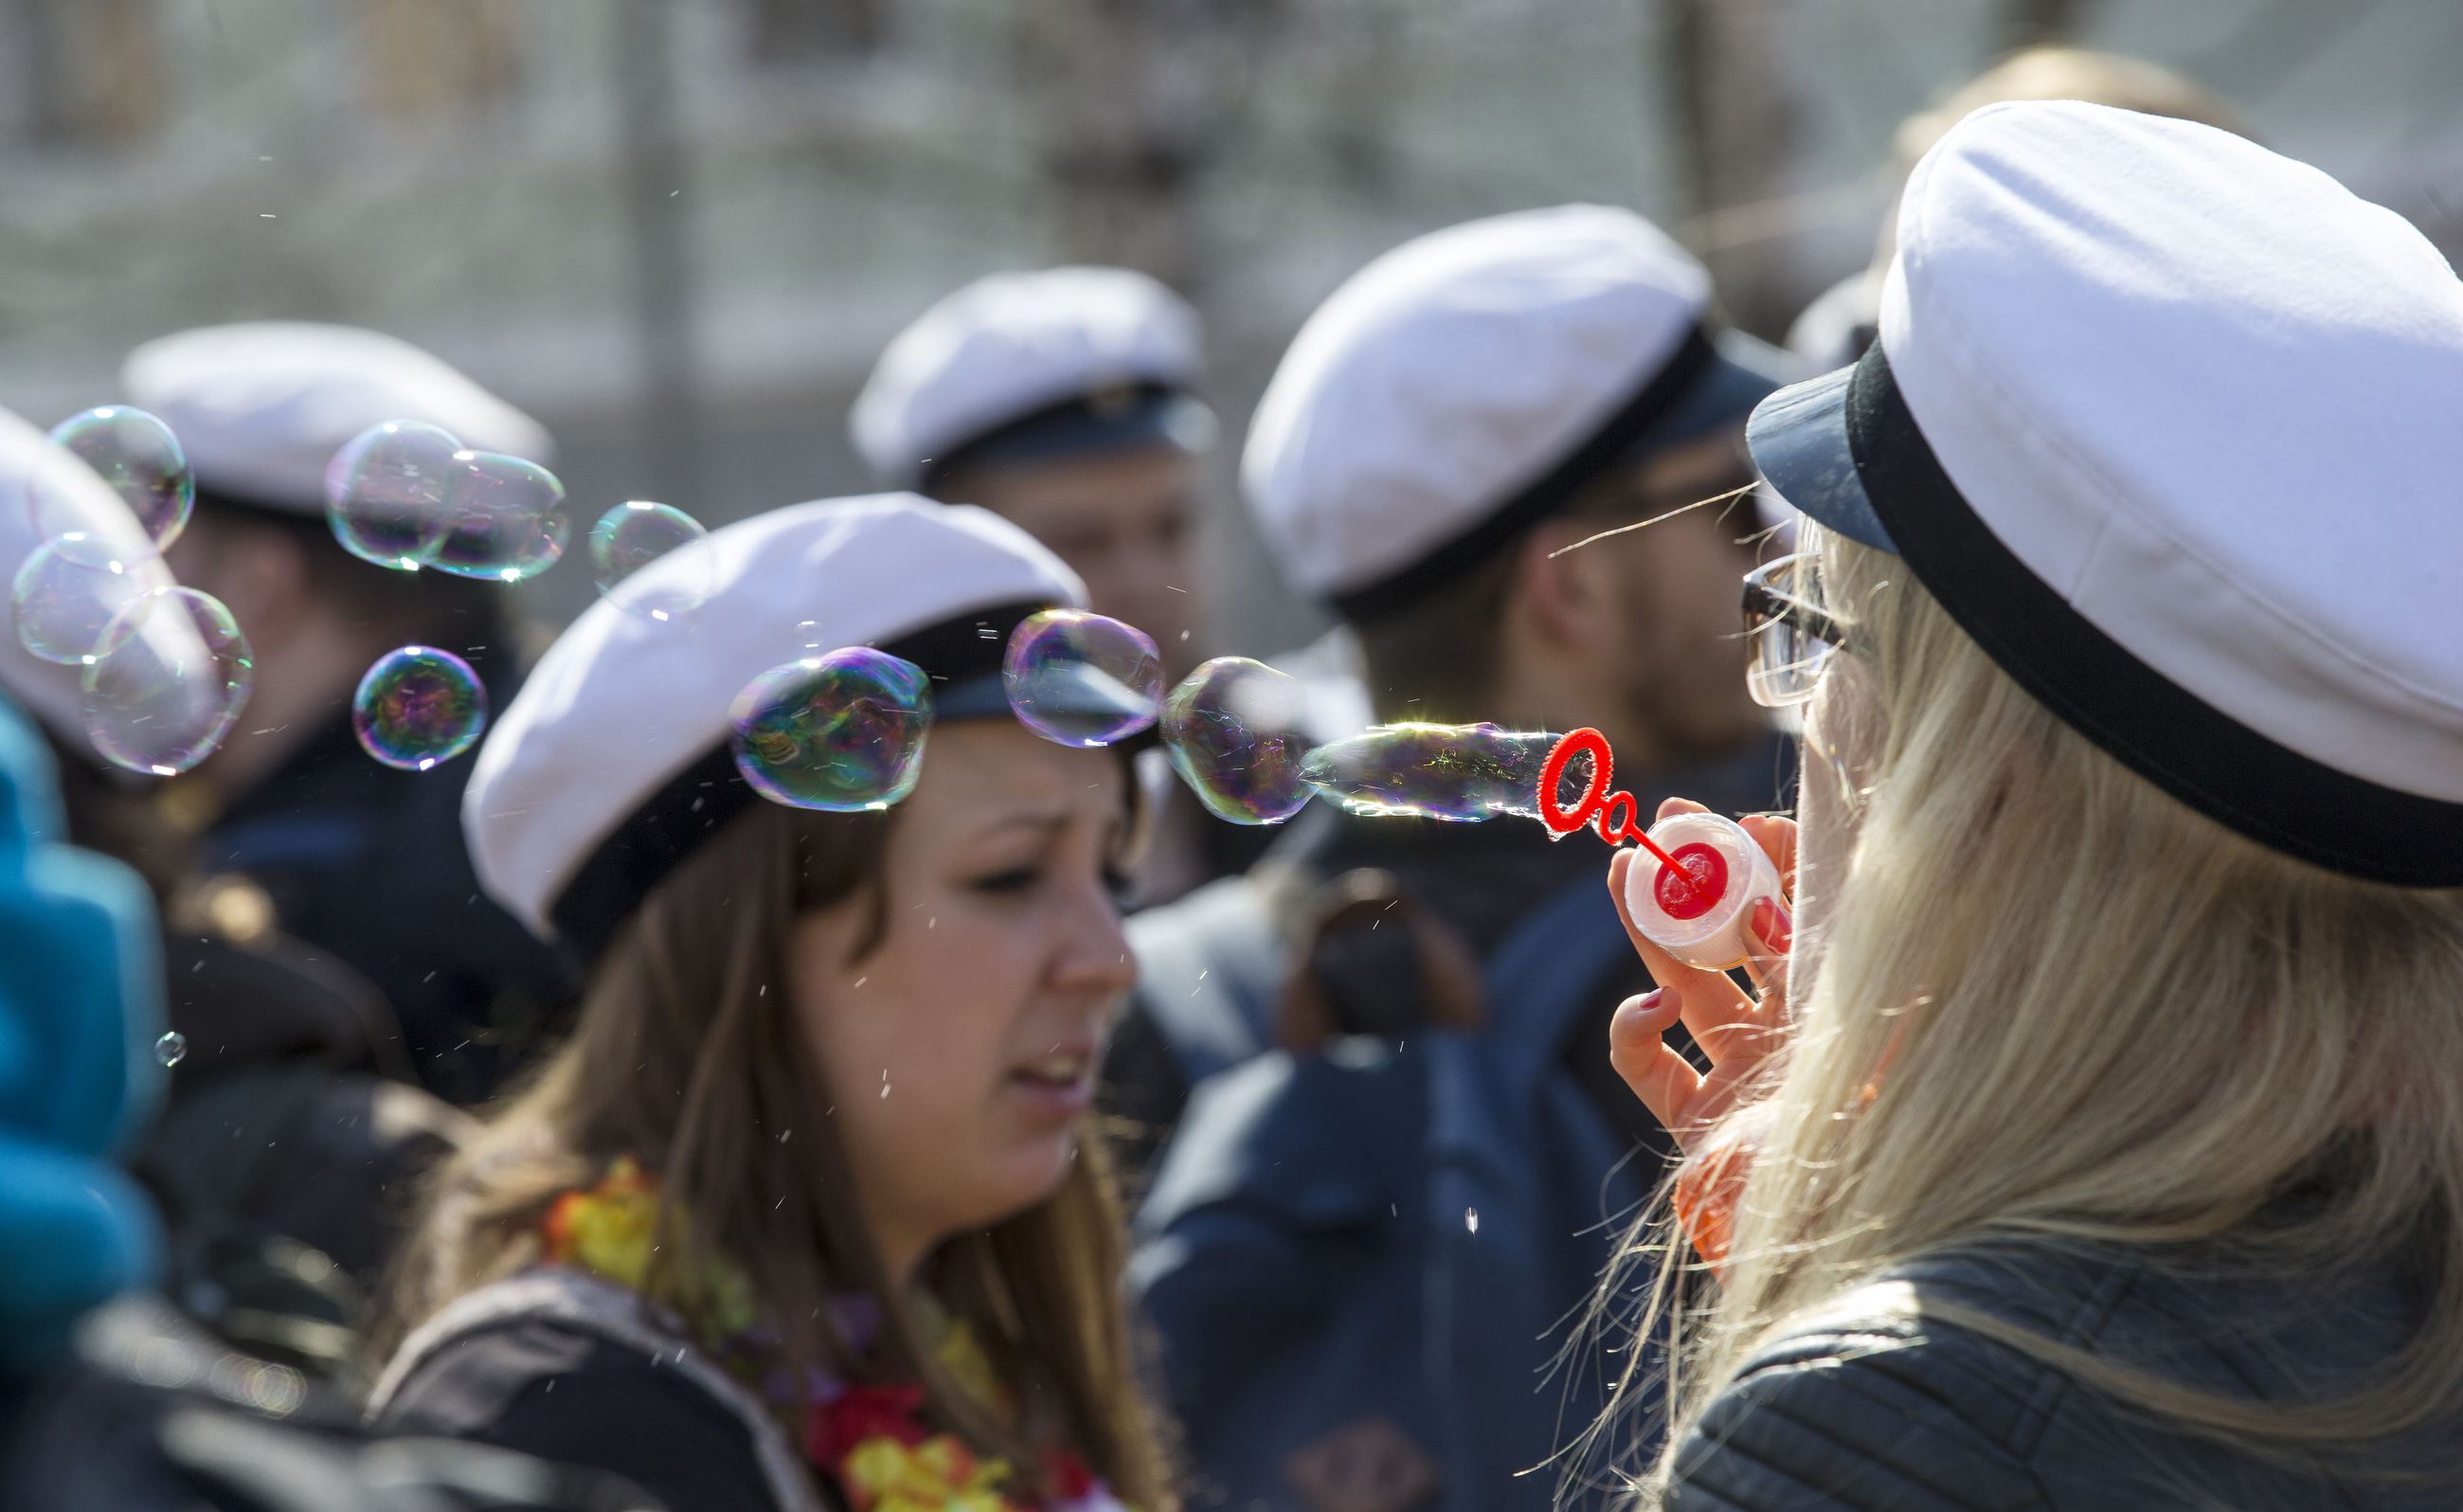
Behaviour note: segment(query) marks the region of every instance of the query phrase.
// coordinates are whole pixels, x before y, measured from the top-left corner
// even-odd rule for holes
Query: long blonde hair
[[[2195,813],[2126,770],[2020,690],[1891,558],[1830,537],[1819,542],[1829,606],[1849,625],[1856,672],[1877,700],[1856,832],[1842,876],[1806,876],[1820,919],[1797,948],[1793,1035],[1714,1137],[1750,1142],[1754,1154],[1717,1292],[1710,1298],[1656,1222],[1627,1254],[1659,1273],[1641,1326],[1671,1326],[1667,1450],[1632,1488],[1649,1498],[1664,1488],[1675,1445],[1759,1347],[1822,1304],[1908,1260],[1987,1240],[2218,1246],[2281,1274],[2322,1278],[2400,1248],[2430,1257],[2421,1331],[2364,1390],[2324,1402],[2278,1407],[2197,1391],[1918,1294],[1919,1310],[2016,1348],[2188,1432],[2259,1453],[2357,1452],[2463,1404],[2463,1271],[2454,1250],[2463,1177],[2463,891],[2404,889],[2360,882],[2280,856]],[[1619,1391],[1625,1412],[1590,1447],[1595,1456],[1639,1441],[1645,1368],[1631,1364]],[[1820,756],[1820,718],[1809,735],[1805,782],[1836,780]]]
[[[812,1369],[861,1380],[869,1370],[926,1385],[929,1413],[982,1451],[1032,1466],[1035,1442],[1056,1433],[1129,1502],[1153,1512],[1171,1505],[1164,1457],[1137,1391],[1121,1289],[1124,1236],[1103,1147],[1089,1137],[1057,1193],[1026,1213],[943,1244],[921,1277],[936,1299],[971,1326],[1021,1405],[1016,1422],[1004,1421],[941,1370],[886,1275],[861,1215],[824,1086],[785,991],[785,936],[797,914],[846,901],[872,910],[867,953],[881,939],[883,864],[897,814],[804,814],[763,803],[733,820],[651,893],[597,967],[573,1037],[439,1175],[398,1267],[373,1357],[381,1362],[411,1327],[461,1294],[536,1261],[539,1220],[559,1193],[596,1181],[615,1157],[631,1155],[661,1175],[661,1245],[648,1290],[690,1322],[707,1322],[718,1301],[694,1289],[712,1257],[723,1257],[749,1280],[768,1324],[782,1335],[777,1361],[797,1381]],[[852,1293],[879,1300],[886,1326],[876,1356],[859,1360],[835,1326],[832,1302]]]

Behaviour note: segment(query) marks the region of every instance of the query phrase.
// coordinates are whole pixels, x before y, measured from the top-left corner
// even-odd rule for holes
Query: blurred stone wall
[[[1275,650],[1313,622],[1272,580],[1232,504],[1235,441],[1275,358],[1311,304],[1371,254],[1414,232],[1480,213],[1581,198],[1627,204],[1672,226],[1713,260],[1745,321],[1775,335],[1797,303],[1864,260],[1889,187],[1879,171],[1894,123],[1978,68],[2008,34],[2013,8],[1984,0],[1754,0],[1704,44],[1702,0],[0,0],[0,403],[40,422],[112,397],[118,357],[136,340],[185,324],[272,316],[367,322],[425,343],[551,422],[578,514],[657,490],[713,524],[786,501],[865,487],[843,436],[843,411],[880,342],[941,291],[991,270],[1101,255],[1142,261],[1180,282],[1209,318],[1227,436],[1204,538],[1220,647]],[[2462,6],[2418,0],[2076,0],[2061,8],[2088,43],[2145,53],[2232,96],[2271,143],[2318,163],[2453,242],[2463,162]],[[586,572],[562,568],[519,590],[547,627],[589,593]],[[1707,172],[1689,121],[1758,145],[1747,172]]]

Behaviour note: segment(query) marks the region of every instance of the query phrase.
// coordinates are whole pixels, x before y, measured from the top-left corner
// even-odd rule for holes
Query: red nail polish
[[[1787,909],[1775,899],[1766,897],[1755,903],[1750,920],[1750,926],[1754,933],[1776,953],[1784,954],[1789,952],[1792,942],[1792,919]]]
[[[1654,990],[1628,1001],[1621,1007],[1616,1016],[1619,1022],[1632,1018],[1645,1017],[1657,1010],[1664,997],[1664,990]]]

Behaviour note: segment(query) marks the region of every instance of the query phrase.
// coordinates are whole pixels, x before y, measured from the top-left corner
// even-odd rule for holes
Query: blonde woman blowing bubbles
[[[1670,1260],[1655,1301],[1677,1333],[1668,1450],[1633,1471],[1640,1494],[1671,1509],[2453,1507],[2463,1485],[2463,285],[2414,230],[2313,170],[2212,129],[2074,103],[1985,109],[1934,148],[1909,183],[1878,345],[1855,367],[1772,397],[1755,416],[1750,445],[1768,480],[1813,520],[1807,555],[1757,571],[1745,591],[1765,702],[1808,701],[1801,828],[1764,822],[1757,836],[1801,882],[1792,997],[1783,939],[1768,938],[1758,998],[1637,942],[1664,991],[1626,1005],[1613,1033],[1620,1070],[1689,1151],[1677,1204],[1716,1284]],[[1659,1038],[1682,1019],[1712,1063],[1704,1075]]]

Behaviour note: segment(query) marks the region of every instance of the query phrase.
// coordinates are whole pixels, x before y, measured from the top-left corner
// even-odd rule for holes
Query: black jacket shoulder
[[[653,1354],[551,1319],[519,1318],[462,1335],[415,1369],[385,1405],[377,1425],[387,1432],[446,1436],[497,1445],[544,1459],[620,1475],[657,1496],[674,1512],[778,1512],[747,1428],[708,1394]]]
[[[2013,1512],[2016,1509],[2354,1509],[2399,1512],[2452,1507],[2463,1495],[2463,1421],[2447,1421],[2372,1450],[2369,1460],[2260,1456],[2169,1429],[2027,1353],[1939,1315],[1957,1306],[2206,1391],[2249,1400],[2292,1404],[2362,1384],[2408,1340],[2420,1322],[2419,1297],[2401,1265],[2374,1265],[2323,1286],[2259,1275],[2244,1267],[2155,1260],[2127,1253],[2010,1246],[1971,1251],[1905,1266],[1843,1298],[1757,1352],[1677,1450],[1668,1512],[1811,1512],[1885,1506],[1919,1512]],[[2377,1474],[2397,1464],[2424,1479],[2397,1481]]]

